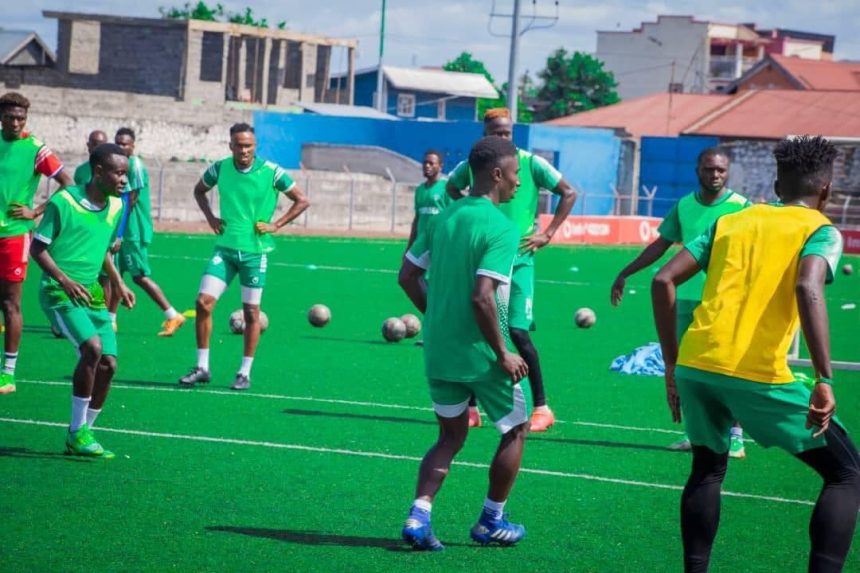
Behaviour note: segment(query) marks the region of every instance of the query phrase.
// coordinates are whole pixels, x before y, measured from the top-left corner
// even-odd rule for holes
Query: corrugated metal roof
[[[409,90],[444,94],[457,96],[494,99],[498,97],[498,93],[489,81],[481,74],[445,71],[440,69],[406,68],[383,66],[385,76],[395,88]]]
[[[400,119],[395,116],[381,112],[373,108],[365,106],[353,106],[340,104],[324,103],[296,103],[294,105],[312,113],[331,116],[368,118],[396,120]]]
[[[34,31],[18,30],[9,30],[0,28],[0,65],[5,64],[15,56],[28,42],[33,41],[37,42],[51,60],[56,59],[54,54]]]
[[[731,99],[722,95],[672,94],[670,109],[668,93],[658,93],[552,120],[544,123],[550,125],[623,129],[635,137],[650,136],[677,136],[702,117],[715,110]]]
[[[795,56],[790,57],[773,54],[769,57],[806,88],[810,90],[843,90],[860,91],[860,63],[850,62],[839,62],[803,59]]]
[[[684,134],[709,135],[727,137],[770,139],[780,139],[789,135],[815,134],[838,137],[860,137],[860,92],[835,91],[759,90],[738,95],[709,118],[704,119]]]

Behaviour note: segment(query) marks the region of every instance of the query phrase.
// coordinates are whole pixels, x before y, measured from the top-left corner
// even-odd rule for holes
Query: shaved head
[[[87,147],[89,152],[91,153],[100,145],[108,142],[107,136],[105,132],[100,130],[93,130],[89,135],[87,139]]]

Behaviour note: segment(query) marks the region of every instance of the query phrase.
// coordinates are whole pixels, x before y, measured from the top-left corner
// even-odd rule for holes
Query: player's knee
[[[116,357],[111,355],[102,355],[98,365],[99,370],[103,373],[111,376],[115,373],[117,368],[117,364]]]
[[[210,295],[200,293],[196,300],[196,311],[198,316],[202,314],[208,316],[212,311],[216,303],[216,299]]]
[[[689,481],[702,484],[707,483],[722,483],[726,475],[728,464],[728,452],[719,454],[706,447],[700,446],[693,446],[692,455],[692,469]]]
[[[144,284],[148,282],[148,277],[145,275],[141,274],[139,275],[133,276],[133,282],[139,286],[143,286]]]
[[[17,315],[21,313],[20,301],[16,300],[11,297],[4,297],[0,306],[5,316],[13,315]]]
[[[88,340],[81,344],[79,348],[82,360],[89,364],[97,365],[101,359],[102,353],[102,346],[101,341],[96,335]]]
[[[260,310],[258,306],[243,305],[243,312],[244,318],[246,325],[252,324],[250,325],[256,324],[260,322]]]

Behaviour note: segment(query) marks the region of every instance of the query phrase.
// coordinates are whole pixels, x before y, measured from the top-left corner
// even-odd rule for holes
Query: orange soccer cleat
[[[530,432],[543,432],[550,428],[556,421],[554,414],[547,406],[540,409],[536,409],[533,413],[530,420]]]
[[[162,331],[158,332],[158,336],[164,337],[168,337],[173,335],[184,323],[186,319],[183,315],[179,314],[173,318],[165,320],[162,325]]]

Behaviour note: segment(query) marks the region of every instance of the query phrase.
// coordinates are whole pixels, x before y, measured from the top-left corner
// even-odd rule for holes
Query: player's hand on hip
[[[618,306],[622,300],[624,293],[626,279],[620,275],[615,279],[612,285],[611,290],[611,304],[614,306]]]
[[[258,234],[269,234],[274,233],[279,229],[275,225],[268,223],[260,221],[255,224],[255,229]]]
[[[36,211],[24,205],[13,203],[11,207],[7,212],[8,215],[13,218],[20,219],[32,220],[36,218]]]
[[[121,285],[120,296],[121,304],[127,308],[132,309],[136,302],[136,296],[133,291],[124,284]]]
[[[61,282],[64,291],[74,304],[88,306],[92,301],[92,295],[84,286],[70,279],[66,279],[62,284]]]
[[[208,221],[208,223],[212,229],[214,233],[219,235],[223,234],[225,225],[226,227],[226,222],[219,218],[214,218]]]
[[[505,352],[499,359],[499,363],[514,383],[517,383],[528,375],[528,366],[520,355],[510,352]]]
[[[681,411],[679,394],[678,393],[675,378],[675,364],[665,364],[665,381],[667,402],[671,411],[673,422],[677,423],[681,423]]]
[[[836,402],[830,384],[818,382],[813,389],[809,407],[809,411],[807,415],[806,428],[818,427],[818,431],[813,434],[814,437],[818,437],[824,433],[829,427],[830,422],[836,410]]]
[[[545,233],[536,233],[532,235],[521,239],[520,250],[524,252],[534,252],[550,243],[550,237]]]

